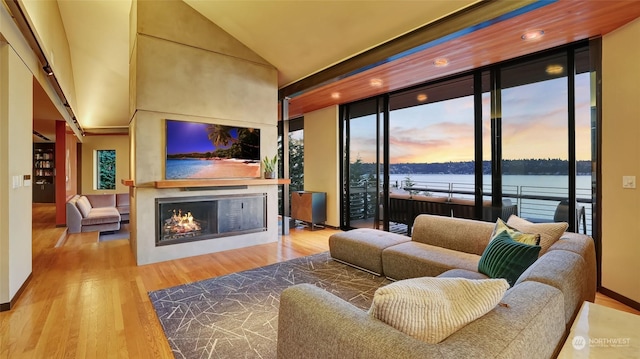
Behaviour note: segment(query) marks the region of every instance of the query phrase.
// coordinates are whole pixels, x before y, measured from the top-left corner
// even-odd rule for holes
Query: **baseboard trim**
[[[600,287],[598,291],[603,294],[623,304],[640,311],[640,303],[615,292],[604,287]]]
[[[11,299],[9,303],[0,303],[0,312],[7,311],[8,311],[13,308],[16,304],[19,298],[22,294],[30,282],[32,278],[32,273],[29,274],[29,275],[18,291],[17,291],[15,296]]]

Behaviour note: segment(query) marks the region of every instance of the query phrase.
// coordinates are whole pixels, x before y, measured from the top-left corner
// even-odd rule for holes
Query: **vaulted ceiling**
[[[328,1],[286,0],[282,1],[184,0],[187,4],[242,42],[278,69],[281,95],[289,97],[291,115],[296,116],[327,106],[352,101],[463,71],[579,40],[602,35],[640,16],[640,1],[617,0],[605,1],[581,1],[569,0],[547,1],[522,0],[512,1],[431,0],[359,1]],[[76,98],[74,112],[87,133],[126,129],[128,125],[128,44],[130,0],[56,0],[68,44],[73,75],[73,92]],[[521,34],[532,29],[544,29],[544,37],[537,41],[522,41]],[[15,0],[27,9],[37,7],[38,0]],[[435,67],[433,61],[442,57],[448,58],[449,66]],[[57,117],[34,109],[38,120]],[[39,33],[47,30],[45,24],[32,24]],[[40,105],[42,93],[35,93],[36,107]]]

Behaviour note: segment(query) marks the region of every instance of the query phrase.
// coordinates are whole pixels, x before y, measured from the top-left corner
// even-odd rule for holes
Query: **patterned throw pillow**
[[[542,255],[561,237],[568,227],[567,222],[541,223],[533,223],[512,214],[507,221],[508,225],[522,232],[534,233],[538,233],[541,235],[540,244],[541,248],[540,255]]]
[[[446,278],[423,277],[398,281],[376,290],[369,314],[391,326],[415,338],[434,344],[440,342],[464,326],[492,310],[502,299],[509,285],[504,279],[492,279],[474,280],[462,278]]]
[[[529,245],[514,241],[507,231],[502,231],[488,244],[480,259],[478,266],[478,271],[492,278],[503,278],[507,280],[510,286],[514,284],[522,273],[532,264],[537,260],[541,247],[537,245]]]
[[[510,235],[512,239],[518,242],[531,245],[539,245],[541,236],[537,233],[524,233],[519,231],[515,228],[508,225],[502,219],[498,218],[493,232],[491,236],[491,241],[499,234],[503,231],[505,231]]]

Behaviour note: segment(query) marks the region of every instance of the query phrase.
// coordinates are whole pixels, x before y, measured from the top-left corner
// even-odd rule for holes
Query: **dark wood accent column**
[[[66,202],[66,152],[66,123],[63,121],[56,121],[55,166],[56,171],[55,176],[55,192],[56,214],[56,227],[62,227],[66,226],[66,210],[65,206]]]

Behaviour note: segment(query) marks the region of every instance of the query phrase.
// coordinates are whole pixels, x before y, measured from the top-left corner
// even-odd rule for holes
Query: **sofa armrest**
[[[407,358],[437,358],[442,356],[436,347],[413,338],[371,317],[364,311],[330,293],[310,284],[300,284],[286,289],[281,293],[278,323],[277,358],[364,358],[368,359]]]
[[[66,203],[65,208],[66,206],[66,222],[68,229],[68,233],[80,233],[82,226],[81,222],[83,217],[79,209],[77,208],[76,203],[78,196],[76,195]]]

